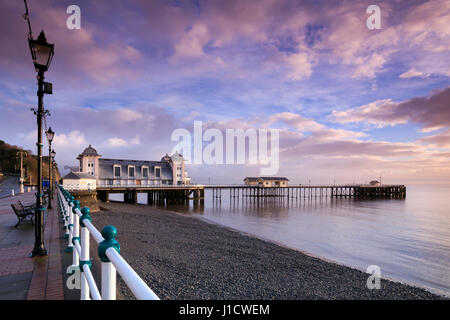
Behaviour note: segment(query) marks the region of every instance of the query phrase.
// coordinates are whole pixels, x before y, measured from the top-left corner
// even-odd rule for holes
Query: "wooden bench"
[[[19,221],[18,222],[15,226],[16,227],[22,222],[31,222],[33,226],[34,224],[34,206],[23,206],[23,205],[19,200],[17,203],[11,204],[11,206]]]

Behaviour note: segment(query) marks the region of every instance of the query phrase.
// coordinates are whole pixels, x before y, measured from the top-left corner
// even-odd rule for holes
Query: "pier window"
[[[155,167],[155,173],[154,171],[155,177],[156,178],[158,179],[161,178],[161,168],[159,167]]]
[[[121,166],[119,165],[114,165],[113,168],[113,174],[115,178],[120,178],[121,176]]]
[[[145,166],[143,166],[142,169],[142,174],[143,178],[148,178],[149,172],[149,168]]]
[[[128,174],[129,178],[134,178],[135,176],[135,166],[128,166]]]

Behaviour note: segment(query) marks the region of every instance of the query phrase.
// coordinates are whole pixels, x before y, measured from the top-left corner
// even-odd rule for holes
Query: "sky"
[[[202,121],[204,128],[227,129],[279,129],[279,170],[276,175],[288,177],[292,183],[364,183],[381,177],[383,183],[419,184],[424,183],[448,183],[450,175],[450,1],[440,0],[377,1],[211,0],[93,1],[27,0],[34,37],[43,29],[48,41],[55,44],[55,55],[45,80],[52,82],[54,94],[44,96],[45,107],[51,114],[45,121],[56,133],[53,145],[59,167],[78,165],[76,158],[90,143],[105,158],[158,160],[178,144],[170,139],[174,130],[181,127],[193,133],[194,121]],[[21,17],[25,11],[23,1],[0,0],[0,139],[36,152],[36,120],[30,108],[37,106],[36,77],[27,43],[28,23]],[[245,176],[260,176],[261,165],[247,162],[243,164],[188,164],[187,168],[193,183],[241,183]],[[70,5],[78,5],[81,11],[81,29],[68,30],[66,22],[70,15],[65,12]],[[366,11],[370,4],[380,7],[381,29],[368,29],[366,22],[371,15]]]

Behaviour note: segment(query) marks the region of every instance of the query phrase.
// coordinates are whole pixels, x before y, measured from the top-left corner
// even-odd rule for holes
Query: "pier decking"
[[[342,197],[365,198],[393,198],[402,199],[406,197],[406,187],[403,185],[381,185],[377,186],[365,185],[307,185],[299,185],[283,187],[270,187],[239,185],[215,185],[213,186],[204,186],[208,189],[212,189],[213,198],[221,198],[222,194],[222,190],[228,190],[230,197],[282,197],[299,199],[304,198],[329,197]]]
[[[205,190],[212,190],[212,199],[222,198],[222,191],[226,190],[230,198],[244,198],[248,197],[257,198],[276,197],[300,199],[305,198],[330,197],[334,198],[341,197],[364,198],[387,198],[404,199],[406,196],[406,187],[403,185],[381,185],[377,186],[365,185],[299,185],[283,187],[269,187],[242,185],[183,185],[179,186],[169,185],[146,186],[136,185],[110,185],[106,186],[97,186],[97,198],[103,202],[109,202],[109,194],[114,193],[120,193],[124,194],[124,202],[133,204],[137,202],[137,193],[147,193],[147,204],[162,203],[180,203],[192,200],[196,203],[203,204],[205,197]]]

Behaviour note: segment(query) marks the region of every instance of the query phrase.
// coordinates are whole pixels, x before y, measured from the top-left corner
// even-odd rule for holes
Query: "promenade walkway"
[[[34,227],[29,223],[24,223],[15,228],[17,219],[10,205],[19,200],[25,204],[31,204],[35,202],[35,193],[25,193],[10,197],[0,199],[0,300],[64,300],[62,267],[61,262],[61,250],[59,214],[56,209],[57,205],[55,200],[51,203],[55,209],[45,211],[44,243],[49,256],[31,258],[30,254],[34,245]]]

